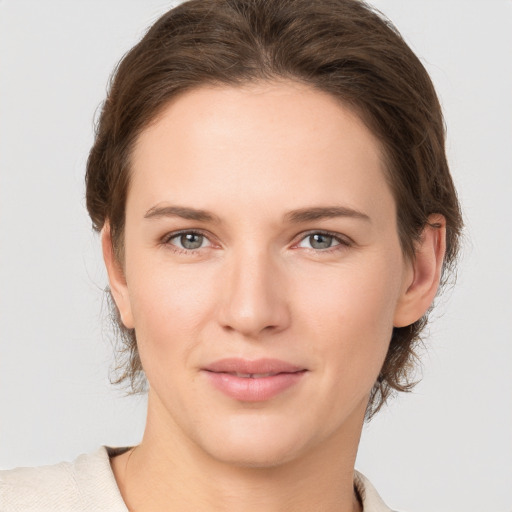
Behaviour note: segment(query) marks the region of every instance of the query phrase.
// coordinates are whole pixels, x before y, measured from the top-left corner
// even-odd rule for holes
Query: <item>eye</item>
[[[341,245],[347,246],[349,243],[340,237],[333,234],[328,233],[324,232],[315,232],[311,233],[302,239],[298,245],[300,247],[309,248],[317,250],[325,250]]]
[[[166,243],[175,246],[179,249],[183,250],[188,251],[196,250],[211,245],[208,239],[203,234],[196,232],[190,231],[188,232],[183,232],[176,234],[172,234],[163,241]]]

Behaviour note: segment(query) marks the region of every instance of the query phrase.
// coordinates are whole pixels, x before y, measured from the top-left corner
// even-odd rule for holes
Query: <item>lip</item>
[[[267,359],[249,360],[237,358],[228,358],[213,362],[202,369],[204,374],[215,388],[235,400],[247,402],[259,402],[270,400],[301,381],[308,369],[275,359]]]

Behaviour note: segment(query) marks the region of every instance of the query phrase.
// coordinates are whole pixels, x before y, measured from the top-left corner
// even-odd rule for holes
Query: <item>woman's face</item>
[[[124,278],[111,284],[125,325],[135,328],[141,360],[151,387],[148,421],[159,435],[172,435],[216,459],[244,465],[268,466],[292,459],[351,435],[356,444],[370,391],[383,364],[393,328],[413,273],[402,253],[397,232],[395,202],[386,180],[379,143],[359,118],[332,97],[299,84],[284,82],[239,87],[202,87],[177,97],[139,137],[132,158],[132,174],[126,209]]]

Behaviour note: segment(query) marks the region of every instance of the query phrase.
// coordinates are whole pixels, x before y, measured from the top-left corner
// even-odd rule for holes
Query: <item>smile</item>
[[[203,372],[212,386],[216,389],[229,397],[238,401],[249,402],[262,402],[273,398],[298,384],[307,372],[307,370],[279,360],[271,359],[263,359],[252,361],[240,359],[224,359],[215,362],[204,368]]]
[[[230,373],[230,375],[235,375],[236,377],[247,378],[257,378],[268,377],[276,375],[275,373],[271,373],[253,374],[244,374],[238,373],[234,372],[236,373]]]

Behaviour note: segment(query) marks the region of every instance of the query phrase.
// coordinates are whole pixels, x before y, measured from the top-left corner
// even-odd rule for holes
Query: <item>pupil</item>
[[[325,249],[330,247],[332,242],[332,236],[320,234],[315,234],[310,236],[310,243],[313,248],[318,249]]]
[[[188,233],[181,236],[181,240],[180,240],[183,247],[187,249],[196,249],[202,246],[203,236],[201,235],[196,234],[192,233]]]

